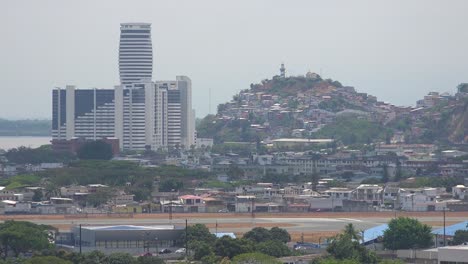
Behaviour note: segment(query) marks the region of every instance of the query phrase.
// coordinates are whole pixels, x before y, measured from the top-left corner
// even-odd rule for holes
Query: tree
[[[358,231],[357,231],[352,223],[350,223],[346,225],[344,231],[344,235],[348,236],[349,237],[353,240],[359,241],[361,238],[361,237]]]
[[[209,229],[204,225],[202,224],[196,224],[187,227],[187,240],[189,244],[193,242],[203,242],[211,246],[214,245],[214,244],[216,240],[216,236],[210,233]],[[181,241],[185,241],[185,231],[182,235]]]
[[[232,264],[278,264],[282,263],[275,258],[261,253],[255,252],[253,253],[246,253],[235,256],[232,261]]]
[[[358,261],[358,263],[377,263],[377,257],[374,252],[369,251],[363,246],[358,241],[359,237],[352,224],[348,224],[342,233],[335,236],[332,241],[327,248],[327,252],[334,258],[340,260],[347,260],[349,259]]]
[[[161,182],[159,186],[159,191],[162,192],[166,192],[177,191],[183,188],[183,184],[182,181],[170,178],[171,179],[167,179]]]
[[[231,164],[226,174],[230,179],[231,180],[238,180],[244,177],[244,171],[236,165],[233,165]]]
[[[214,254],[213,248],[207,243],[202,241],[195,241],[190,244],[190,248],[193,253],[193,258],[196,260],[201,260],[203,257],[211,255],[215,255]]]
[[[452,242],[453,245],[458,245],[462,244],[466,242],[468,242],[468,230],[457,230],[453,239]]]
[[[30,222],[9,220],[0,225],[0,247],[4,258],[7,258],[10,251],[14,253],[15,257],[22,253],[34,250],[41,250],[49,248],[53,246],[49,241],[49,235],[48,231],[53,229],[52,227],[43,225],[38,225]]]
[[[400,181],[403,177],[402,166],[401,168],[401,163],[398,159],[396,163],[395,180],[396,182]]]
[[[387,230],[385,230],[383,238],[384,246],[389,249],[395,250],[400,249],[405,249],[426,248],[432,245],[432,240],[431,227],[427,225],[423,224],[416,219],[409,218],[405,217],[398,217],[400,218],[393,219],[389,222],[389,226]]]
[[[228,236],[224,236],[216,241],[215,246],[215,254],[221,257],[227,257],[232,258],[240,254],[251,252],[253,251],[253,244],[251,241],[244,239],[234,239]]]
[[[274,240],[276,240],[286,243],[291,241],[291,237],[287,230],[277,227],[272,227],[270,230],[271,238]]]
[[[388,166],[387,164],[383,164],[382,168],[383,170],[382,182],[385,183],[387,183],[388,182],[390,177],[389,176]]]
[[[108,256],[106,262],[104,263],[109,264],[137,264],[137,262],[135,258],[131,255],[127,253],[119,252],[115,253],[113,253]]]
[[[36,256],[26,260],[25,264],[72,264],[72,262],[55,256]]]
[[[36,190],[34,190],[34,194],[32,198],[33,201],[37,202],[42,201],[43,197],[43,195],[42,190],[38,189]]]
[[[313,264],[359,264],[361,263],[357,260],[353,259],[347,259],[341,260],[333,258],[323,258],[321,259],[316,259],[311,262]]]
[[[107,188],[99,188],[96,192],[89,194],[86,198],[86,203],[94,207],[98,207],[108,202],[115,194],[113,191]]]
[[[99,264],[106,263],[106,256],[103,252],[95,250],[89,253],[83,255],[83,258],[77,263],[84,264]]]
[[[88,160],[86,159],[97,160],[108,160],[112,159],[113,155],[112,146],[104,141],[102,140],[97,140],[95,141],[90,141],[85,143],[78,149],[77,156],[81,159]]]
[[[137,263],[140,264],[163,264],[165,263],[163,259],[153,256],[141,256],[137,258]]]
[[[267,241],[272,239],[272,237],[270,232],[268,229],[261,227],[256,227],[251,230],[245,233],[243,236],[244,239],[247,239],[258,243]]]
[[[257,245],[256,246],[256,251],[263,253],[270,256],[277,257],[290,256],[291,252],[289,248],[285,244],[278,240],[269,240],[271,241],[262,242]]]

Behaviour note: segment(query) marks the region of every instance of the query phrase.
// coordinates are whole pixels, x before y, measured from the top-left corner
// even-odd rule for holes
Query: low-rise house
[[[440,211],[444,210],[447,206],[447,201],[442,200],[438,198],[438,189],[434,188],[425,188],[421,189],[401,189],[398,200],[400,205],[400,209],[406,211]],[[455,202],[454,200],[449,202]]]
[[[88,193],[88,188],[84,186],[74,185],[73,186],[63,187],[60,188],[60,193],[62,197],[71,197],[75,195],[77,193]]]
[[[7,200],[16,201],[17,197],[15,197],[15,191],[11,190],[6,190],[5,187],[0,187],[0,200]]]
[[[205,197],[207,198],[203,198],[203,200],[205,204],[205,212],[210,213],[216,213],[221,211],[226,210],[226,205],[224,201],[223,200],[211,197]]]
[[[285,208],[287,212],[298,212],[296,213],[304,212],[308,212],[310,208],[310,206],[309,204],[301,203],[291,203],[293,204],[288,204]]]
[[[251,211],[253,207],[254,209],[255,204],[255,201],[256,197],[252,195],[239,195],[235,197],[235,212],[240,213],[252,212]]]
[[[465,197],[468,198],[468,187],[467,187],[463,185],[458,185],[452,188],[452,194],[455,199],[465,200]]]
[[[206,208],[205,203],[202,197],[193,195],[184,195],[179,197],[183,205],[184,211],[185,212],[194,213],[205,212]]]
[[[69,198],[53,197],[51,197],[50,200],[51,205],[55,208],[55,213],[64,214],[69,214],[76,213],[76,206],[74,206],[74,204],[73,199]]]
[[[136,195],[131,194],[127,194],[123,191],[119,191],[116,196],[113,197],[112,200],[115,206],[116,205],[125,205],[134,203],[134,196]]]
[[[390,185],[386,185],[384,188],[383,193],[383,204],[392,208],[394,208],[398,207],[398,195],[400,191],[400,188],[397,186]]]
[[[364,201],[375,206],[379,206],[382,202],[383,187],[378,185],[368,184],[362,184],[356,188],[353,192],[353,198],[351,199],[358,201]]]
[[[0,202],[3,204],[4,214],[30,214],[31,212],[31,203],[27,202],[23,202],[7,200],[4,200]]]

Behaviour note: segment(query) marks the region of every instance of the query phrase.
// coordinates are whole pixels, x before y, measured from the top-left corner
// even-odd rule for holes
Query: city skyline
[[[5,87],[15,87],[0,99],[1,118],[50,118],[50,88],[71,84],[85,88],[111,88],[120,82],[115,59],[118,52],[119,31],[115,25],[133,21],[143,21],[153,24],[153,53],[155,58],[153,79],[163,80],[179,74],[190,76],[196,88],[193,105],[199,117],[204,116],[210,107],[206,100],[211,89],[211,113],[215,113],[217,104],[227,101],[236,93],[254,83],[278,74],[281,62],[285,63],[288,75],[299,75],[311,70],[367,93],[375,95],[381,100],[400,105],[412,105],[430,91],[454,92],[457,84],[466,81],[467,55],[463,46],[468,38],[468,32],[456,30],[463,22],[463,12],[468,4],[462,1],[443,2],[439,1],[397,1],[376,4],[371,1],[358,1],[351,3],[300,1],[293,5],[283,2],[258,1],[254,3],[240,1],[235,4],[222,5],[212,1],[203,1],[198,4],[188,2],[166,3],[152,1],[136,6],[117,1],[98,3],[63,4],[54,0],[41,3],[30,2],[8,2],[1,12],[2,32],[8,41],[0,43],[2,62],[0,81]],[[110,9],[104,18],[100,14]],[[86,12],[88,16],[77,15]]]

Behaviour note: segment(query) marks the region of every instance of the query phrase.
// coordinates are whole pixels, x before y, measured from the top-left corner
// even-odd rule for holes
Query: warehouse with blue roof
[[[379,238],[383,237],[384,233],[388,228],[388,224],[381,224],[383,225],[376,226],[363,231],[362,232],[362,239],[361,243],[365,245],[371,244],[377,242]],[[468,221],[464,221],[459,223],[445,227],[445,232],[446,240],[451,240],[455,236],[455,232],[459,230],[468,230]],[[433,230],[432,232],[436,237],[435,241],[438,246],[443,246],[444,227]]]

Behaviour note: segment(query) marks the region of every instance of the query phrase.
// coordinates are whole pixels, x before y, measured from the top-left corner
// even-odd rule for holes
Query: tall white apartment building
[[[155,149],[167,147],[167,89],[153,82],[134,83],[130,89],[124,89],[123,86],[115,86],[116,98],[122,98],[122,104],[116,104],[116,113],[118,113],[115,122],[116,137],[120,139],[120,147],[123,149],[134,150]]]
[[[180,92],[181,112],[181,144],[188,148],[193,145],[195,145],[195,112],[192,108],[192,84],[190,79],[186,76],[176,76],[177,88]]]
[[[120,29],[119,63],[120,83],[126,87],[131,87],[132,84],[143,81],[149,81],[152,79],[153,57],[151,35],[151,24],[147,23],[122,23]]]
[[[181,110],[182,108],[180,98],[180,92],[177,86],[177,81],[157,81],[158,85],[167,89],[167,98],[168,102],[167,117],[167,138],[168,140],[167,145],[173,147],[181,146],[181,136],[182,132],[181,115]]]

